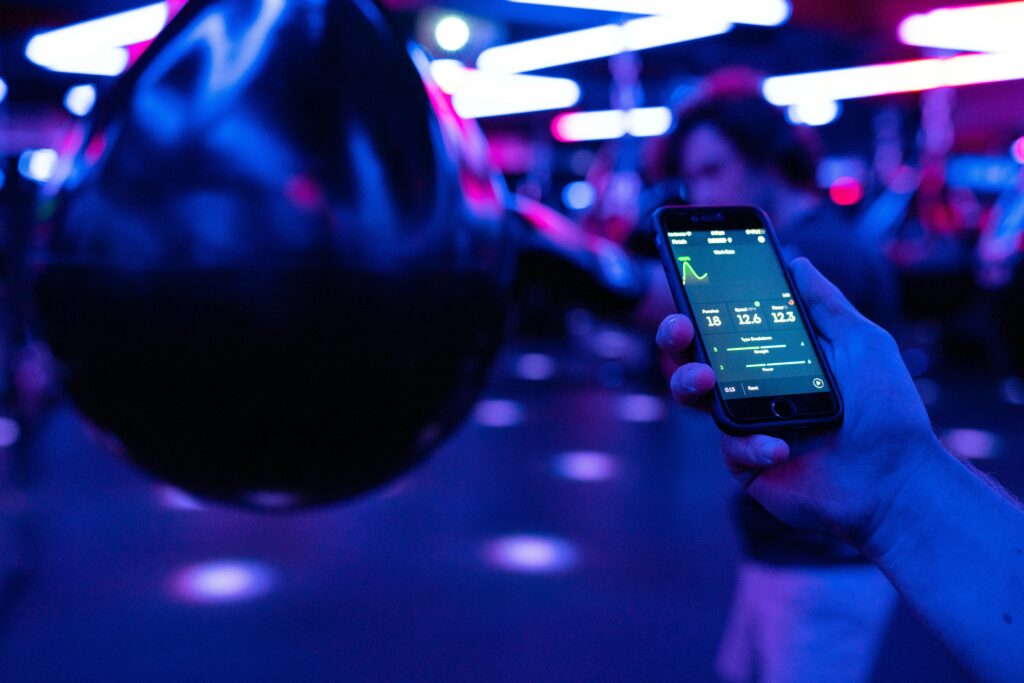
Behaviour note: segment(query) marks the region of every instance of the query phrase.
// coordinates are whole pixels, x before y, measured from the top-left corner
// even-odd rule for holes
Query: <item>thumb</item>
[[[822,336],[831,341],[842,337],[864,320],[860,314],[846,298],[844,294],[818,270],[808,259],[801,257],[794,260],[791,265],[791,271],[800,294],[807,308],[813,323]]]

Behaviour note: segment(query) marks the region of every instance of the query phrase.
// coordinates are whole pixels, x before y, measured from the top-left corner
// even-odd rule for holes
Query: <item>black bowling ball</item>
[[[420,461],[462,418],[475,399],[503,332],[516,253],[498,201],[467,200],[416,68],[370,2],[286,0],[192,0],[133,69],[113,89],[92,124],[40,227],[34,284],[39,326],[59,361],[65,385],[83,414],[120,441],[131,460],[162,479],[204,496],[249,505],[305,505],[344,499],[383,483]]]

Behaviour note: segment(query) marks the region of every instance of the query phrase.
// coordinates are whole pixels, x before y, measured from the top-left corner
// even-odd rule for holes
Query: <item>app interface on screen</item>
[[[669,231],[667,235],[677,270],[701,334],[723,398],[733,399],[830,391],[830,387],[765,229],[759,228],[689,231]]]

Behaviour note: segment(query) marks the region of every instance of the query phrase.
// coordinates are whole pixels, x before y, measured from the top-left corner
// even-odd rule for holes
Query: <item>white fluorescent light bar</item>
[[[1024,2],[1010,2],[997,4],[944,8],[921,14],[911,15],[903,20],[898,27],[898,37],[904,44],[961,51],[992,52],[1009,52],[1024,49],[1021,38],[1024,33]]]
[[[517,74],[496,73],[467,68],[457,60],[441,59],[431,62],[431,74],[440,89],[452,97],[453,107],[462,118],[470,119],[566,108],[575,105],[580,99],[581,91],[577,83],[571,79]]]
[[[45,68],[51,71],[64,73],[105,76],[118,76],[128,67],[129,55],[126,49],[118,47],[91,54],[72,57],[63,57],[50,62]]]
[[[835,101],[976,84],[1024,79],[1024,53],[1018,54],[971,54],[942,59],[927,59],[770,77],[763,80],[762,93],[769,102],[777,106],[785,106],[823,100]]]
[[[453,97],[453,105],[459,116],[465,119],[475,119],[489,117],[504,116],[566,108],[572,106],[578,101],[579,97],[566,94],[549,93],[535,95],[528,99],[523,99],[515,101],[501,100],[489,100],[470,94],[457,95]]]
[[[168,19],[168,7],[164,1],[154,4],[61,28],[36,35],[29,42],[25,51],[26,57],[35,64],[54,71],[107,75],[117,75],[127,66],[127,53],[119,48],[152,40],[162,30]],[[124,62],[116,72],[114,67],[120,63],[123,55]]]
[[[478,57],[477,66],[482,70],[510,73],[521,73],[611,56],[623,52],[647,49],[722,34],[733,28],[731,23],[721,19],[683,20],[673,17],[652,16],[628,21],[621,25],[612,24],[489,48]]]
[[[787,0],[719,0],[712,2],[697,0],[509,0],[516,3],[602,11],[624,14],[651,15],[683,15],[696,19],[706,19],[710,17],[734,22],[766,26],[777,26],[786,22],[791,14],[791,6]]]
[[[562,142],[574,142],[615,139],[630,135],[636,137],[645,137],[663,135],[671,128],[673,118],[670,109],[666,107],[649,107],[630,110],[612,110],[564,113],[556,117],[552,123],[552,133],[556,139]]]

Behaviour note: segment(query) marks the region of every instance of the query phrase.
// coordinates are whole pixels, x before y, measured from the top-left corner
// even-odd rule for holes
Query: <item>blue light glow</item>
[[[53,177],[58,160],[58,155],[56,151],[51,149],[38,149],[36,150],[27,150],[20,155],[18,164],[19,174],[28,179],[40,183],[46,183]]]
[[[184,491],[175,487],[167,485],[162,485],[157,487],[155,494],[156,500],[161,507],[171,510],[192,512],[201,511],[205,509],[204,505],[196,498]]]
[[[613,479],[618,476],[619,466],[617,460],[612,456],[605,453],[590,451],[572,451],[561,455],[554,461],[554,469],[557,475],[565,479],[583,482],[601,482]]]
[[[64,106],[68,111],[76,116],[83,117],[87,116],[92,110],[96,102],[97,94],[96,88],[90,84],[80,85],[69,88],[64,99]]]
[[[500,399],[490,399],[479,401],[474,410],[473,417],[478,424],[489,427],[510,427],[520,424],[524,418],[524,411],[521,405],[513,401]]]
[[[631,422],[643,423],[656,422],[661,420],[665,417],[666,409],[664,401],[658,397],[642,394],[634,394],[622,397],[617,403],[617,413],[621,419]]]
[[[558,573],[569,570],[580,562],[580,554],[574,545],[565,540],[553,537],[537,535],[515,535],[495,539],[486,544],[484,551],[484,557],[488,564],[503,571],[535,574]]]
[[[170,579],[168,585],[171,596],[180,601],[197,604],[213,604],[246,601],[261,597],[270,591],[274,583],[274,574],[270,568],[259,562],[244,560],[221,560],[187,566],[175,573]]]
[[[970,459],[987,459],[995,457],[999,443],[999,437],[992,432],[976,429],[965,429],[952,429],[945,432],[942,436],[942,441],[951,452],[960,457]]]
[[[554,376],[556,368],[555,360],[547,354],[535,353],[528,353],[519,357],[516,363],[516,375],[523,379],[534,381],[541,381],[549,379]]]
[[[596,193],[592,184],[582,180],[569,183],[564,187],[562,195],[563,203],[569,208],[575,210],[584,210],[592,206],[596,198]]]

